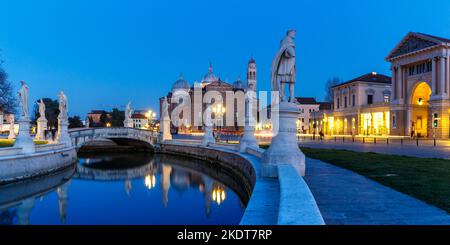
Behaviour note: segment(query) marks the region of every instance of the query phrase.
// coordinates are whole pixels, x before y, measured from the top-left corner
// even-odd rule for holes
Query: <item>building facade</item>
[[[450,108],[449,93],[450,79],[449,75],[450,71],[450,39],[442,38],[420,33],[408,33],[390,53],[386,59],[391,64],[393,97],[390,108],[392,124],[391,135],[413,135],[419,137],[449,139],[449,112]]]
[[[423,138],[449,139],[450,135],[449,127],[450,121],[450,99],[449,95],[450,83],[450,39],[443,38],[420,33],[412,33],[407,34],[389,54],[386,59],[391,65],[392,77],[371,73],[333,87],[334,97],[334,110],[316,113],[317,123],[325,135],[371,135],[394,136],[405,136]]]
[[[212,117],[212,123],[215,129],[219,129],[223,132],[238,133],[243,130],[244,117],[245,115],[244,106],[245,100],[241,101],[231,98],[232,104],[227,104],[228,96],[241,92],[244,94],[247,88],[256,91],[257,81],[256,61],[252,58],[248,61],[247,72],[247,85],[239,78],[231,84],[223,81],[214,73],[211,63],[208,71],[203,77],[200,83],[195,82],[192,86],[181,76],[172,86],[171,91],[166,95],[169,105],[168,109],[171,120],[171,129],[172,133],[198,133],[203,132],[203,128],[202,124],[196,125],[195,121],[204,123],[203,120],[205,111],[208,106],[204,101],[204,95],[209,92],[221,94],[222,102],[217,102],[221,108],[213,108]],[[190,117],[185,117],[181,112],[176,120],[172,115],[176,107],[183,103],[183,99],[176,101],[177,93],[187,95],[190,105]],[[227,123],[227,113],[232,113],[230,119],[234,122]],[[164,98],[160,98],[160,114],[161,116],[162,104]],[[222,110],[219,112],[213,112],[219,109]],[[197,111],[193,108],[201,108]],[[213,98],[212,103],[216,103]],[[181,121],[175,122],[177,120]]]
[[[390,109],[389,105],[391,97],[391,77],[373,72],[337,85],[332,88],[334,97],[333,106],[333,110],[324,110],[313,114],[315,118],[315,123],[318,127],[318,131],[326,135],[390,135]]]
[[[322,102],[317,102],[315,98],[309,97],[296,97],[297,102],[297,106],[299,110],[298,118],[297,123],[297,129],[298,133],[309,134],[313,134],[316,127],[314,123],[314,116],[321,110],[328,110],[332,108],[332,103]]]

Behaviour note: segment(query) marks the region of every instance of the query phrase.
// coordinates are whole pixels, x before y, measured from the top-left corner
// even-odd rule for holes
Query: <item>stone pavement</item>
[[[373,152],[385,154],[400,155],[416,157],[429,158],[437,158],[450,159],[450,147],[444,146],[436,146],[438,147],[428,146],[405,145],[395,144],[366,144],[347,142],[319,141],[300,141],[298,146],[305,147],[325,149],[339,149],[355,151],[366,152]]]
[[[315,159],[307,158],[306,163],[306,173],[305,180],[313,193],[326,224],[331,225],[402,225],[435,225],[450,224],[450,216],[444,211],[433,206],[384,186],[353,172]]]

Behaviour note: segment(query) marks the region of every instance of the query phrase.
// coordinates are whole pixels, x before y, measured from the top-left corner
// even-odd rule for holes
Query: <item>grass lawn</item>
[[[13,146],[14,142],[14,140],[6,139],[0,139],[0,147],[9,147]],[[35,145],[42,145],[47,144],[47,141],[34,141]]]
[[[450,160],[430,158],[421,158],[371,153],[363,153],[344,150],[322,149],[300,148],[307,157],[318,159],[323,161],[358,173],[391,188],[419,199],[445,210],[450,213]]]

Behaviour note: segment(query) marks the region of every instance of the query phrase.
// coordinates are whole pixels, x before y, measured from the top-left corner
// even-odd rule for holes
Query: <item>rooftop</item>
[[[343,86],[341,85],[349,84],[355,82],[363,82],[374,83],[387,84],[391,84],[391,78],[392,77],[381,74],[379,74],[375,72],[371,72],[371,73],[366,74],[356,78],[340,84],[333,86],[334,87]]]

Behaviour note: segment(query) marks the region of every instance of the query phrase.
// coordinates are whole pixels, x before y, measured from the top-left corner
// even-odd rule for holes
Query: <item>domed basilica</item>
[[[195,126],[194,120],[204,120],[198,118],[203,116],[203,114],[207,107],[207,105],[202,103],[203,97],[208,91],[216,91],[220,93],[223,99],[222,105],[223,111],[227,110],[226,105],[227,92],[233,92],[241,91],[244,93],[248,90],[256,91],[256,61],[252,58],[248,61],[247,74],[247,82],[245,83],[239,78],[231,84],[223,81],[215,74],[211,62],[207,73],[202,77],[201,82],[195,82],[192,85],[181,76],[173,83],[171,90],[167,95],[169,106],[169,115],[172,115],[172,111],[182,102],[175,103],[172,99],[176,93],[182,93],[190,96],[191,110],[190,121],[181,115],[179,124],[182,126],[176,127],[171,123],[171,133],[175,133],[186,134],[203,132],[203,126]],[[234,108],[234,126],[227,125],[225,115],[217,116],[213,116],[213,124],[216,128],[220,127],[221,132],[226,133],[238,133],[242,131],[243,127],[238,125],[238,120],[243,120],[244,112],[242,106],[238,107],[236,101],[233,106]],[[194,98],[194,93],[198,87],[197,91],[201,91],[201,97],[199,96],[202,100]],[[162,105],[164,98],[163,96],[160,100],[160,115],[162,115]],[[198,108],[202,108],[202,111],[196,112],[194,109],[196,104]]]

